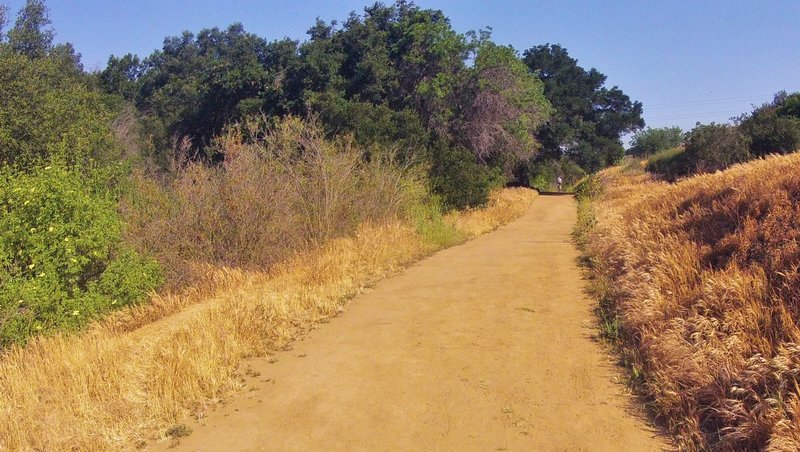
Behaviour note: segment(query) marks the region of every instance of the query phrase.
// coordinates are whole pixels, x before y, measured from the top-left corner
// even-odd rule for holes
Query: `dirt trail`
[[[432,256],[353,300],[344,314],[306,336],[293,350],[276,355],[272,361],[265,358],[250,361],[249,391],[207,416],[177,448],[185,450],[480,450],[484,451],[583,450],[662,450],[666,445],[627,409],[629,399],[613,381],[615,372],[608,356],[595,340],[591,304],[582,293],[583,285],[570,235],[576,216],[575,201],[569,197],[539,197],[524,217],[497,231]],[[153,449],[167,448],[166,442]]]

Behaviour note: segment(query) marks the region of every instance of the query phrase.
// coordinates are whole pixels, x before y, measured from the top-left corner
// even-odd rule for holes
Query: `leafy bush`
[[[669,180],[694,174],[712,172],[724,169],[731,165],[749,160],[751,156],[749,149],[749,139],[735,126],[724,124],[713,124],[706,125],[698,125],[689,134],[684,148],[674,148],[658,153],[650,158],[646,170],[658,174]]]
[[[121,225],[114,198],[107,192],[93,189],[94,184],[74,172],[59,168],[44,167],[27,174],[0,169],[0,272],[0,346],[24,342],[33,334],[59,329],[74,329],[109,310],[141,301],[162,281],[157,263],[125,248],[121,241]]]
[[[800,93],[789,96],[779,94],[773,102],[757,108],[748,116],[743,117],[740,126],[742,131],[750,140],[750,152],[756,156],[762,156],[772,153],[779,153],[783,154],[800,149],[800,112],[800,108],[795,107],[795,104],[800,104]]]
[[[579,201],[592,199],[598,196],[602,193],[602,186],[594,175],[590,175],[583,178],[574,185],[574,193]]]
[[[684,135],[682,130],[678,127],[665,127],[663,128],[648,128],[635,134],[632,140],[632,145],[627,153],[636,156],[643,156],[653,154],[657,152],[677,147],[683,141]]]
[[[685,154],[685,149],[679,146],[673,148],[660,151],[650,156],[645,167],[646,171],[660,175],[669,180],[673,180],[690,172],[689,167],[689,162]]]
[[[477,163],[472,152],[462,147],[452,147],[440,142],[433,150],[431,174],[434,189],[442,198],[445,209],[457,208],[456,209],[485,206],[489,199],[489,195],[493,188],[501,187],[505,182],[502,170]]]
[[[691,131],[688,137],[686,147],[686,157],[690,160],[693,173],[711,172],[724,169],[733,164],[743,162],[750,159],[748,139],[735,127],[730,125],[719,125],[713,123],[709,125],[700,125]]]

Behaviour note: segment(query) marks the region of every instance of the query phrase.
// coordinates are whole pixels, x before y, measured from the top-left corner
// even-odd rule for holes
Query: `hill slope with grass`
[[[604,332],[617,344],[634,383],[650,402],[653,412],[678,438],[685,449],[750,450],[800,450],[800,326],[800,154],[789,154],[733,166],[727,171],[687,178],[673,185],[655,180],[635,166],[608,169],[595,176],[595,198],[583,209],[583,239],[594,279],[593,288],[601,298]]]

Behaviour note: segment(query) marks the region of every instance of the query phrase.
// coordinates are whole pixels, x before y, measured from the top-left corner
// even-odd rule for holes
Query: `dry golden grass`
[[[614,168],[597,176],[605,192],[592,204],[596,223],[586,242],[604,303],[618,323],[622,352],[640,388],[651,402],[654,412],[677,437],[682,448],[689,450],[800,450],[800,327],[800,153],[737,165],[724,172],[690,178],[675,184],[658,183],[640,172]]]
[[[406,224],[396,222],[385,226],[361,226],[353,237],[333,239],[316,250],[302,253],[265,273],[227,269],[208,271],[212,279],[180,296],[156,297],[150,304],[118,313],[81,334],[37,338],[23,348],[13,348],[0,358],[0,450],[101,450],[137,447],[152,439],[162,438],[189,416],[197,415],[242,387],[238,366],[243,358],[267,354],[283,347],[323,319],[338,314],[348,299],[362,291],[367,285],[436,250],[437,246]],[[487,208],[449,216],[447,221],[458,229],[461,236],[469,237],[484,233],[521,215],[536,195],[533,191],[517,189],[498,192]]]

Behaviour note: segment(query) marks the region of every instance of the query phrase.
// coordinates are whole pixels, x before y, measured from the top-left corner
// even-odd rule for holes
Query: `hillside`
[[[737,165],[725,171],[688,178],[674,184],[655,181],[635,166],[610,168],[596,175],[599,194],[584,213],[585,223],[595,226],[583,237],[595,280],[593,286],[601,300],[604,332],[618,345],[624,362],[631,371],[633,384],[646,396],[654,413],[679,439],[685,449],[748,450],[798,450],[800,446],[800,326],[800,154],[789,154]]]

